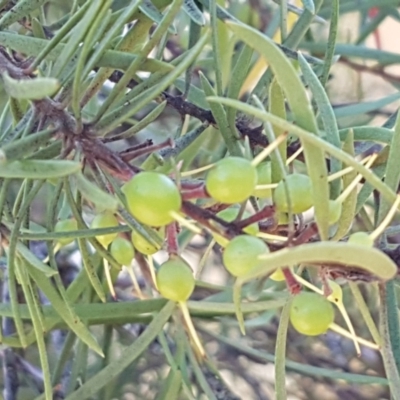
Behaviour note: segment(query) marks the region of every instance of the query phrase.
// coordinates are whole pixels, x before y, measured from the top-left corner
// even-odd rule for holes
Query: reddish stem
[[[192,187],[194,188],[184,190],[181,194],[183,200],[188,200],[202,198],[209,198],[209,196],[205,189],[204,183],[200,185],[202,186]]]
[[[143,155],[155,152],[164,148],[173,146],[173,142],[170,138],[165,141],[161,143],[154,145],[148,141],[143,144],[127,149],[120,153],[121,159],[127,162],[132,160]]]
[[[296,280],[290,269],[287,267],[282,267],[282,271],[284,275],[287,286],[288,289],[290,293],[295,295],[300,293],[301,291],[301,287],[300,283]]]
[[[273,206],[266,206],[262,208],[262,209],[251,216],[242,220],[237,222],[236,224],[239,229],[242,229],[254,223],[257,223],[268,218],[270,218],[274,216],[275,212],[275,207]]]
[[[177,236],[178,230],[178,226],[176,222],[173,222],[166,226],[166,234],[167,250],[170,256],[173,255],[178,255],[179,250],[179,246]]]

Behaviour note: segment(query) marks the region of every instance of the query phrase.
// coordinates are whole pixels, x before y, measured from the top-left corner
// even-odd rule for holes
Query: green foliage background
[[[351,231],[371,232],[383,221],[395,201],[400,177],[400,122],[396,114],[387,114],[385,106],[396,104],[400,97],[397,92],[375,100],[354,81],[364,71],[381,78],[397,90],[400,80],[387,69],[400,62],[400,54],[367,47],[364,42],[379,31],[380,25],[389,19],[399,21],[398,0],[303,0],[294,7],[285,0],[223,1],[211,0],[71,0],[4,0],[0,2],[0,203],[2,251],[1,344],[3,371],[0,381],[5,399],[237,399],[304,399],[400,399],[400,339],[397,299],[398,291],[393,269],[398,263],[398,217],[379,237],[376,246],[382,251],[345,247],[364,272],[361,283],[350,281],[336,241],[345,240]],[[187,305],[208,355],[205,359],[197,358],[177,305],[160,298],[151,283],[151,263],[156,269],[166,256],[164,251],[149,259],[137,253],[133,265],[144,299],[133,291],[130,277],[96,239],[99,234],[138,232],[154,245],[160,245],[161,237],[135,220],[126,209],[120,188],[138,168],[179,176],[186,184],[202,182],[205,172],[187,173],[230,155],[253,157],[285,131],[290,135],[271,156],[273,183],[283,178],[282,162],[302,146],[304,154],[293,162],[295,169],[307,173],[312,180],[315,211],[315,226],[322,243],[310,244],[331,265],[341,264],[343,302],[358,337],[364,340],[358,357],[352,342],[339,328],[319,337],[302,337],[289,326],[290,292],[283,283],[265,279],[278,267],[295,263],[286,252],[241,280],[241,300],[233,296],[234,282],[221,265],[221,249],[213,243],[209,228],[196,235],[184,224],[178,237],[181,252],[196,271],[196,290]],[[342,218],[333,231],[328,222],[328,201],[335,198],[360,173],[363,180],[343,204]],[[105,209],[116,213],[121,223],[117,228],[89,229],[93,216]],[[54,233],[55,222],[72,216],[79,222],[77,231]],[[346,82],[357,92],[337,105],[335,83]],[[109,265],[119,301],[112,301],[104,274],[104,264]],[[350,15],[357,23],[356,34],[348,40],[341,25]],[[351,165],[353,171],[329,185],[327,176]],[[316,267],[310,267],[301,277],[320,286]],[[247,335],[241,336],[237,319],[240,300]],[[360,160],[372,152],[379,155],[369,170]],[[297,257],[305,265],[313,262],[300,244]],[[59,250],[57,239],[74,238],[74,243]],[[270,66],[253,75],[262,55]],[[337,312],[336,323],[347,329],[341,313]],[[282,46],[274,43],[280,28]],[[209,203],[202,198],[196,204],[203,207]],[[252,198],[255,210],[263,206]]]

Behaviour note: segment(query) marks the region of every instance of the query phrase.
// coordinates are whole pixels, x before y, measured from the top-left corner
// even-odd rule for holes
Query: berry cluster
[[[170,258],[159,267],[154,282],[160,294],[167,299],[183,304],[189,299],[195,287],[195,279],[189,265],[180,257],[177,236],[180,223],[198,229],[195,222],[210,232],[215,242],[221,246],[223,263],[227,271],[239,280],[267,262],[266,258],[271,250],[280,248],[273,239],[286,237],[272,234],[284,232],[288,229],[289,218],[309,210],[313,205],[312,186],[310,178],[305,174],[292,173],[276,184],[272,184],[271,163],[266,161],[257,164],[241,157],[227,157],[210,167],[204,181],[185,181],[181,179],[176,181],[164,174],[152,171],[137,172],[122,188],[126,208],[136,220],[158,235],[161,243],[165,243]],[[313,293],[302,293],[293,300],[290,318],[295,329],[304,334],[315,335],[325,332],[334,319],[333,305],[324,297]],[[136,231],[132,231],[130,241],[116,233],[109,233],[97,236],[97,240],[103,247],[108,248],[114,259],[121,265],[130,265],[135,255],[135,250],[145,255],[152,255],[164,247],[149,240]],[[276,281],[286,280],[291,293],[298,293],[299,286],[290,268],[283,267],[273,271],[270,277]],[[95,216],[90,227],[94,229],[115,227],[120,224],[115,214],[104,212]],[[333,225],[339,221],[343,197],[329,201],[329,223]],[[60,220],[54,230],[58,232],[74,231],[78,228],[75,219]],[[352,243],[373,246],[371,236],[364,234],[353,234],[349,239]],[[258,198],[265,207],[252,213],[245,208],[246,202],[252,197]],[[315,230],[300,232],[306,242],[315,234]],[[59,239],[59,245],[68,245],[73,239]],[[198,198],[206,205],[201,207],[195,203]]]

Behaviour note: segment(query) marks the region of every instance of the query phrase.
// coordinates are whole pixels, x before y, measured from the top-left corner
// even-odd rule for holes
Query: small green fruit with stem
[[[56,232],[69,232],[74,231],[78,229],[77,225],[77,221],[75,219],[71,218],[72,219],[66,219],[57,221],[55,225],[54,230]],[[58,243],[62,246],[66,246],[74,241],[74,238],[70,237],[72,238],[63,238],[57,239]]]
[[[195,286],[195,281],[192,270],[184,260],[178,257],[171,257],[168,261],[162,264],[157,272],[156,279],[158,290],[162,296],[170,300],[178,302],[185,302],[191,295]]]
[[[219,202],[229,204],[240,203],[248,199],[252,194],[257,182],[257,175],[256,168],[246,159],[238,157],[228,157],[219,161],[208,173],[206,179],[206,190],[210,196]]]
[[[131,239],[132,243],[136,250],[145,255],[152,255],[156,253],[160,250],[162,246],[151,243],[136,231],[134,230],[133,230],[131,235]],[[153,231],[164,241],[165,237],[165,228],[161,228]]]
[[[313,204],[312,193],[312,186],[310,178],[306,175],[295,173],[286,177],[286,183],[290,201],[289,200],[287,195],[284,181],[280,182],[274,191],[273,198],[278,211],[281,212],[288,213],[291,205],[291,211],[295,214],[299,214],[304,212],[311,208]]]
[[[177,256],[171,256],[169,260],[162,264],[159,269],[156,276],[156,282],[158,290],[163,297],[172,301],[179,303],[185,321],[190,335],[200,356],[204,358],[205,352],[198,336],[192,322],[186,302],[192,294],[195,287],[195,279],[192,271],[189,265],[181,258]]]
[[[357,244],[366,246],[371,247],[373,247],[374,243],[374,239],[368,233],[364,232],[356,232],[352,234],[351,234],[348,239],[348,243]]]
[[[149,171],[137,173],[122,189],[123,193],[125,194],[128,207],[133,216],[140,222],[149,226],[159,227],[164,226],[170,223],[174,220],[172,214],[177,213],[180,209],[182,200],[178,188],[172,180],[167,176],[157,172]]]
[[[134,249],[130,241],[120,236],[112,241],[110,248],[110,252],[114,259],[120,264],[124,266],[129,266],[134,258]]]
[[[115,227],[119,225],[117,218],[110,212],[103,212],[103,213],[96,215],[91,224],[91,228],[93,229],[108,228]],[[112,233],[108,234],[96,236],[96,238],[103,247],[107,248],[110,243],[117,237],[118,233]]]
[[[315,293],[303,292],[295,296],[291,305],[290,314],[290,320],[293,326],[299,333],[310,336],[316,336],[325,333],[334,319],[334,310],[331,302],[321,295]]]
[[[247,235],[239,235],[230,241],[223,252],[223,262],[227,270],[235,277],[241,277],[247,274],[250,270],[259,265],[263,262],[258,257],[269,252],[269,249],[265,242],[259,238]]]

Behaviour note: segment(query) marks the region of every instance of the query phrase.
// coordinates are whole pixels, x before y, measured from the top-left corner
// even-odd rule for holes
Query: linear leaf
[[[158,314],[154,315],[152,322],[147,327],[143,333],[128,347],[124,351],[117,359],[111,362],[98,373],[84,383],[81,387],[66,398],[65,400],[72,400],[85,399],[96,393],[109,382],[120,374],[123,370],[140,356],[157,336],[171,316],[172,313],[175,307],[175,303],[169,301]]]
[[[356,267],[366,271],[383,280],[388,280],[394,277],[397,272],[397,266],[387,255],[375,248],[344,242],[320,242],[318,243],[304,244],[300,246],[281,250],[261,256],[260,259],[265,260],[265,265],[253,269],[241,279],[247,281],[259,277],[264,276],[278,268],[302,264],[314,264],[318,265],[331,264],[340,264],[343,268],[352,267]]]
[[[259,52],[269,63],[279,84],[284,92],[287,98],[297,124],[312,133],[318,134],[317,124],[305,89],[295,69],[290,61],[274,43],[271,39],[250,27],[227,20],[225,22],[236,35],[247,44]],[[327,170],[325,161],[324,152],[320,149],[303,142],[304,152],[306,159],[308,173],[312,182],[312,188],[313,202],[315,209],[315,217],[322,240],[328,239],[328,216],[329,187],[327,179]]]
[[[186,12],[192,21],[201,26],[205,26],[206,22],[205,18],[202,12],[199,8],[194,0],[184,0],[183,10]]]
[[[100,189],[99,187],[87,179],[82,173],[74,174],[74,179],[76,183],[77,188],[85,199],[89,201],[94,203],[100,211],[105,210],[115,211],[118,206],[118,202],[116,198]]]
[[[82,168],[80,162],[65,160],[24,160],[22,161],[14,161],[1,165],[0,170],[0,177],[5,178],[41,179],[49,179],[62,177],[76,173]]]
[[[72,308],[68,306],[54,287],[51,281],[39,271],[27,264],[27,268],[29,273],[35,281],[37,285],[44,293],[53,307],[68,326],[77,336],[81,340],[89,346],[94,351],[99,355],[103,356],[102,350],[95,338],[88,329],[74,312]]]
[[[23,79],[17,80],[10,77],[6,71],[2,76],[4,87],[7,93],[13,98],[18,99],[39,100],[52,95],[60,88],[60,84],[58,80],[54,78],[48,77],[42,77]]]

